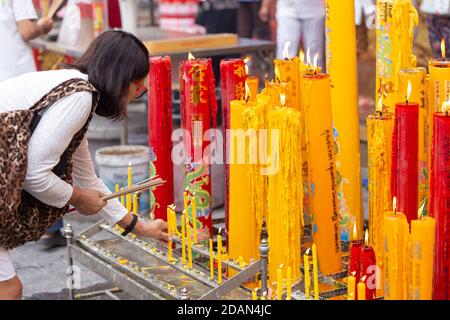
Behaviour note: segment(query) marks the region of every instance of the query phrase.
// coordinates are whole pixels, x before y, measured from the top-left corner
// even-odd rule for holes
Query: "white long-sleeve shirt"
[[[24,186],[24,190],[28,192],[43,203],[60,208],[68,202],[73,192],[73,187],[59,178],[52,171],[75,134],[83,127],[90,113],[92,100],[92,95],[88,92],[78,92],[62,99],[54,104],[42,113],[42,117],[31,138],[28,145],[28,166]],[[5,112],[22,109],[28,109],[53,88],[65,81],[74,78],[80,78],[88,80],[88,76],[76,70],[58,70],[54,71],[32,72],[0,82],[0,112]],[[73,156],[73,173],[74,187],[94,189],[106,194],[111,192],[106,186],[96,175],[89,152],[87,138],[85,137]],[[99,213],[113,225],[127,214],[126,210],[117,199],[108,200],[108,203]]]

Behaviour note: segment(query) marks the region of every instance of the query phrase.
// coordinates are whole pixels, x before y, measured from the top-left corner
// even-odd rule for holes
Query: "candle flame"
[[[279,269],[282,269],[283,268],[283,264],[284,263],[280,264]]]
[[[382,98],[383,100],[382,95],[378,101],[377,106],[377,108],[376,108],[378,112],[382,112],[383,107]]]
[[[303,50],[301,49],[300,48],[299,55],[300,63],[303,64],[305,63],[305,54]]]
[[[446,59],[446,45],[444,36],[441,40],[441,52],[442,60],[445,61]]]
[[[281,81],[281,78],[280,73],[278,67],[275,67],[274,71],[275,75],[275,80]]]
[[[310,250],[312,249],[308,248],[305,253],[308,257],[310,254]]]
[[[356,222],[354,222],[353,227],[353,234],[352,232],[353,239],[351,240],[357,240],[357,231]]]
[[[280,100],[281,106],[285,107],[286,97],[286,95],[282,93],[280,93]]]
[[[311,66],[311,59],[310,52],[310,48],[307,48],[306,59],[307,65]]]
[[[128,166],[131,167],[131,162],[129,162]]]
[[[365,231],[365,241],[364,239],[365,246],[368,246],[369,242],[369,236],[367,228]]]
[[[426,201],[426,200],[425,198],[422,202],[421,206],[419,207],[418,214],[418,220],[421,220],[423,218],[423,214],[425,209]]]
[[[412,85],[410,80],[408,80],[407,90],[406,95],[406,101],[408,102],[409,99],[411,95],[412,91]]]
[[[245,81],[245,98],[246,102],[251,96],[251,93],[249,85],[248,86],[248,81]]]
[[[442,106],[442,112],[449,112],[450,110],[450,102],[448,99],[447,101],[443,101]]]
[[[397,207],[397,199],[394,195],[393,200],[393,209],[394,213],[396,213]]]
[[[190,52],[188,54],[188,60],[190,61],[195,60],[195,56]]]
[[[245,72],[248,77],[249,71],[248,63],[252,60],[251,56],[247,56],[244,58],[245,68]]]
[[[247,64],[245,64],[245,73],[247,77],[249,74],[249,68]]]
[[[316,53],[314,56],[313,60],[313,64],[314,70],[317,70],[318,64],[319,53]]]
[[[360,282],[365,282],[367,276],[365,274],[360,280]]]
[[[221,228],[219,228],[218,235],[221,235]]]
[[[284,59],[289,59],[289,48],[291,44],[291,41],[286,41],[284,45],[283,51],[283,55]]]
[[[351,272],[351,276],[355,277],[356,275],[356,271],[352,271],[354,272]]]

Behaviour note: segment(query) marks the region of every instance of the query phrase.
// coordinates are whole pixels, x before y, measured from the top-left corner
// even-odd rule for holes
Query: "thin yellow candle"
[[[277,270],[277,298],[278,300],[282,300],[283,287],[282,272],[283,265],[280,265],[278,269]]]
[[[366,276],[363,276],[360,281],[357,285],[358,300],[366,300],[366,287],[365,282]]]
[[[187,218],[186,223],[187,235],[188,253],[188,265],[189,269],[192,269],[193,267],[192,254],[192,229],[189,224],[189,220]]]
[[[315,244],[312,245],[313,259],[313,267],[314,287],[314,296],[315,300],[319,300],[319,292],[318,273],[318,265],[317,252],[317,248]]]
[[[132,196],[131,194],[127,194],[126,197],[126,203],[127,209],[130,213],[132,210]],[[131,161],[128,165],[128,187],[131,187],[132,185],[132,170]]]
[[[192,207],[193,225],[193,233],[194,243],[198,243],[197,224],[197,203],[195,193],[194,193],[192,197]]]
[[[138,197],[136,193],[134,193],[133,196],[133,214],[138,215],[138,211],[139,207],[138,202]]]
[[[307,299],[311,298],[310,297],[310,281],[311,283],[310,274],[310,262],[309,257],[310,249],[308,249],[304,255],[304,267],[305,281],[304,279],[305,287],[305,294]]]
[[[120,201],[123,206],[126,206],[125,200],[125,196],[120,196]],[[122,192],[124,188],[120,188],[120,189]]]
[[[347,300],[355,300],[355,295],[356,277],[355,279],[356,272],[352,272],[352,274],[348,276],[347,281]]]
[[[374,249],[379,272],[377,275],[382,283],[384,283],[383,272],[384,240],[384,230],[383,225],[385,212],[390,210],[391,206],[390,176],[391,172],[392,136],[394,121],[393,114],[386,112],[382,113],[381,98],[378,104],[377,113],[367,116],[368,165],[368,193],[369,229],[370,234],[369,238],[370,244]],[[377,296],[384,296],[384,288],[382,285],[377,291]]]
[[[339,206],[340,228],[342,236],[346,236],[348,240],[353,224],[356,223],[358,234],[362,234],[363,222],[362,197],[360,167],[360,150],[359,127],[357,66],[355,17],[354,12],[355,0],[326,0],[327,13],[326,24],[326,45],[327,69],[332,84],[331,91],[331,101],[334,130],[338,133],[335,137],[337,146],[336,161],[336,172],[341,178],[337,180],[337,192],[340,203],[345,204]]]
[[[411,300],[432,300],[432,292],[434,259],[435,227],[435,219],[431,217],[422,217],[423,210],[423,206],[422,206],[419,213],[419,219],[411,221],[411,246],[412,268],[412,286],[411,291],[412,295]]]
[[[394,212],[386,212],[384,219],[384,239],[385,247],[384,264],[385,292],[385,300],[404,300],[408,299],[408,274],[410,274],[408,267],[408,254],[409,232],[409,225],[405,215],[400,212],[396,212],[396,202],[394,197],[393,204]]]
[[[115,184],[115,192],[118,192],[120,189],[118,184]],[[116,231],[117,230],[119,229],[119,225],[117,223],[115,226]]]
[[[246,80],[246,84],[248,85],[250,92],[249,100],[250,102],[254,102],[256,99],[258,93],[259,81],[257,77],[253,76],[249,76]]]
[[[257,289],[258,291],[257,287],[255,290],[252,290],[252,300],[258,300],[257,293]]]
[[[213,244],[213,240],[211,239],[209,239],[209,252],[210,258],[209,262],[210,272],[210,279],[213,280],[214,278],[214,259]]]
[[[222,242],[221,229],[219,229],[219,232],[217,236],[217,255],[218,273],[218,284],[220,285],[222,282]]]
[[[173,237],[173,223],[172,218],[171,209],[168,205],[167,210],[167,217],[168,229],[168,233],[170,237]],[[168,242],[168,255],[167,253],[168,260],[169,262],[173,260],[172,246],[172,242],[170,239]]]
[[[183,213],[181,216],[182,240],[182,264],[185,265],[186,263],[186,238],[186,223],[185,216]]]
[[[286,289],[286,298],[287,300],[291,300],[292,292],[292,269],[289,265],[287,268],[287,272]]]
[[[329,76],[322,74],[317,75],[304,75],[304,99],[306,114],[306,134],[308,138],[309,175],[311,180],[311,205],[313,221],[312,229],[314,242],[317,246],[319,260],[322,274],[329,274],[336,273],[342,270],[338,204],[338,196],[336,188],[335,152],[333,134]]]
[[[184,191],[183,193],[183,197],[184,211],[187,217],[188,217],[188,196],[187,191]]]

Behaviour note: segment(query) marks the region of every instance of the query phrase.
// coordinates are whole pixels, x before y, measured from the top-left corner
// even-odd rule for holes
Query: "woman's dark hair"
[[[149,54],[147,49],[143,43],[131,33],[117,30],[111,30],[105,32],[96,38],[89,46],[81,58],[72,65],[66,65],[65,68],[74,68],[88,75],[89,80],[100,93],[100,100],[96,110],[96,114],[115,120],[123,119],[127,114],[126,109],[128,89],[131,82],[142,79],[149,73]]]

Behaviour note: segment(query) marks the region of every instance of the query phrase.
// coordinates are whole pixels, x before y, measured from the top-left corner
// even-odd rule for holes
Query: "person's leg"
[[[300,20],[295,18],[290,18],[277,15],[277,58],[283,59],[283,52],[284,46],[287,41],[291,42],[289,49],[289,56],[292,57],[298,55],[298,50],[301,31],[301,27]]]
[[[15,271],[8,251],[4,248],[0,247],[0,300],[17,300],[21,299],[22,295],[22,284],[20,280],[15,273]]]
[[[323,17],[321,18],[314,18],[301,20],[302,28],[302,36],[305,53],[309,47],[311,55],[311,60],[313,60],[314,54],[319,53],[318,65],[325,71],[324,49],[325,45],[325,34],[324,36],[325,28],[325,21]]]
[[[241,2],[240,5],[238,13],[238,33],[239,37],[250,38],[252,37],[252,33],[253,27],[251,17],[251,12],[250,3],[246,2]]]
[[[250,8],[250,12],[252,23],[252,32],[251,36],[255,36],[258,39],[268,39],[270,38],[270,34],[269,27],[268,23],[262,21],[259,17],[259,11],[261,6],[261,2],[251,2],[250,4],[249,2]]]

